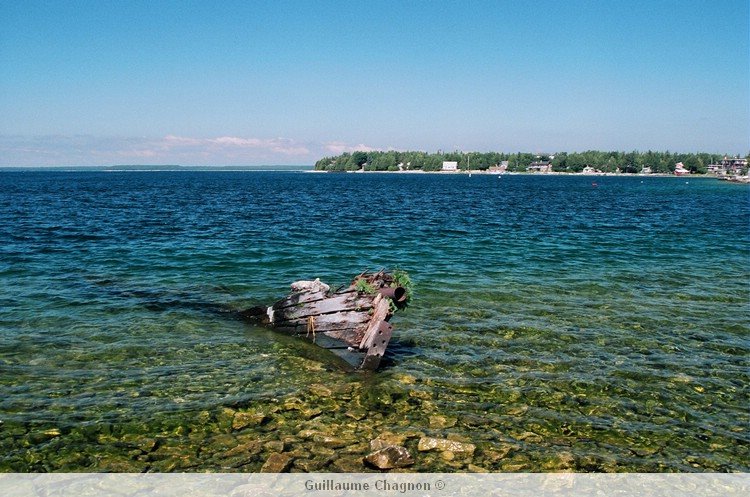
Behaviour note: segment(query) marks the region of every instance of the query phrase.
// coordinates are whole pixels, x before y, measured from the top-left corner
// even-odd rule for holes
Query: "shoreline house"
[[[509,161],[505,160],[506,161],[502,161],[498,164],[489,167],[488,172],[493,173],[497,173],[501,174],[506,172],[509,166]]]
[[[545,161],[541,160],[539,161],[535,161],[531,163],[526,169],[527,172],[531,172],[548,173],[552,172],[552,166],[550,161]]]
[[[725,156],[721,162],[717,164],[708,164],[707,169],[708,173],[722,176],[727,175],[739,175],[748,168],[748,163],[747,159],[738,157],[730,158]]]
[[[689,169],[685,169],[683,162],[679,162],[675,164],[674,174],[678,176],[689,175],[690,173]]]
[[[456,172],[458,169],[458,162],[456,161],[443,161],[442,166],[442,171],[452,172]]]

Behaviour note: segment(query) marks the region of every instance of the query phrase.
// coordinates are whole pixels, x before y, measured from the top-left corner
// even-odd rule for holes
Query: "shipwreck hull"
[[[389,322],[395,310],[404,304],[407,296],[405,289],[396,285],[393,276],[382,271],[377,273],[363,273],[354,278],[348,287],[332,292],[328,286],[318,280],[311,282],[297,282],[292,285],[292,293],[267,308],[255,308],[245,312],[245,317],[282,332],[309,340],[343,358],[356,369],[375,370],[380,364],[392,335],[393,328]]]

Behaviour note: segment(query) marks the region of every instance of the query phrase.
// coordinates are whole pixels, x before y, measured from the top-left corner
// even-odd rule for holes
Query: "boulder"
[[[368,464],[378,469],[389,469],[405,467],[414,464],[414,460],[405,447],[392,445],[378,450],[367,455],[363,460]]]

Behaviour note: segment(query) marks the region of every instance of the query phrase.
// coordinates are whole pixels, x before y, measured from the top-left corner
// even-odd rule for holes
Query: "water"
[[[747,187],[709,179],[608,177],[556,176],[307,174],[288,172],[3,172],[0,181],[0,471],[258,471],[272,452],[284,452],[293,471],[367,471],[361,462],[373,437],[394,437],[415,455],[414,471],[749,471],[748,399],[750,207]],[[331,356],[311,344],[241,322],[232,311],[282,298],[292,281],[318,277],[336,287],[364,269],[407,269],[416,286],[412,307],[394,317],[395,333],[384,366],[376,374],[349,373]],[[416,451],[420,437],[448,438],[476,446],[472,454]]]

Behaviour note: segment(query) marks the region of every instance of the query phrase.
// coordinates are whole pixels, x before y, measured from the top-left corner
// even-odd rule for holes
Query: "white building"
[[[690,171],[683,166],[685,165],[681,162],[679,162],[675,164],[674,174],[679,176],[686,175],[690,174]]]
[[[443,161],[442,166],[442,171],[452,171],[454,172],[458,170],[458,162],[454,161]]]
[[[707,172],[719,175],[741,174],[748,166],[748,160],[740,157],[730,158],[725,156],[719,164],[711,164],[707,166]]]

